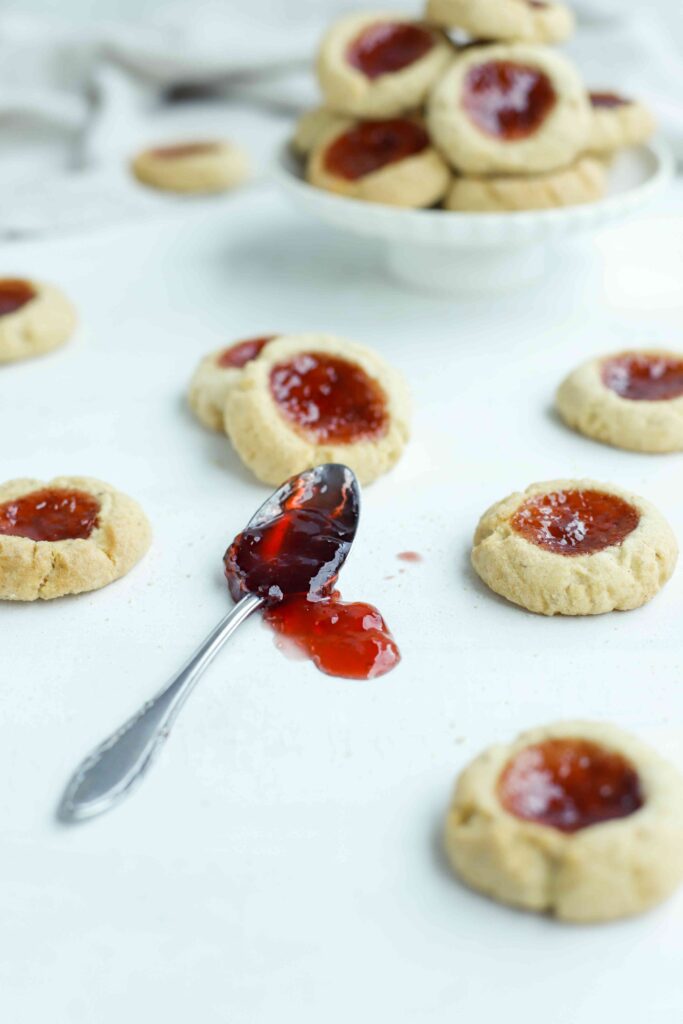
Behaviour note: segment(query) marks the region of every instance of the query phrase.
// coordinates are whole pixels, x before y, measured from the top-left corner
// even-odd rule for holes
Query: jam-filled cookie
[[[47,483],[30,479],[12,480],[0,486],[0,599],[23,601],[54,598],[99,589],[126,574],[142,557],[149,547],[151,536],[149,524],[138,503],[110,485],[89,477],[59,477]]]
[[[306,174],[310,183],[320,188],[352,198],[395,206],[416,208],[433,206],[445,196],[452,175],[444,160],[432,145],[422,120],[414,116],[370,121],[345,121],[324,135],[310,153]]]
[[[471,48],[464,51],[434,89],[429,101],[428,122],[433,141],[455,169],[467,174],[524,174],[549,171],[569,165],[586,146],[590,115],[587,94],[575,69],[564,57],[543,47],[515,44]]]
[[[325,107],[318,107],[304,113],[296,122],[295,131],[291,141],[291,147],[296,156],[307,157],[320,139],[338,125],[346,122],[343,115],[334,112]]]
[[[69,340],[76,326],[76,315],[73,306],[63,293],[50,284],[22,278],[0,278],[0,363],[23,359],[42,354],[60,346]]]
[[[183,193],[210,193],[226,191],[242,183],[249,175],[249,161],[246,152],[228,141],[213,140],[189,142],[152,148],[141,152],[134,158],[131,167],[138,180],[157,189]]]
[[[461,30],[474,39],[496,42],[522,42],[548,44],[560,42],[568,38],[574,30],[574,18],[570,8],[554,0],[428,0],[426,12],[427,21],[446,28]]]
[[[556,397],[556,406],[564,421],[571,427],[590,437],[621,448],[645,452],[669,452],[683,450],[683,354],[660,349],[645,349],[636,351],[628,351],[588,361],[570,374],[561,384]]]
[[[410,111],[422,105],[430,89],[453,55],[453,47],[440,31],[397,14],[382,12],[349,15],[334,23],[324,37],[318,54],[317,69],[319,82],[327,107],[356,118],[384,118]]]
[[[512,743],[489,748],[468,766],[459,777],[446,821],[445,846],[452,867],[468,885],[506,904],[551,914],[573,922],[598,922],[640,913],[670,896],[683,877],[683,779],[675,768],[638,740],[609,724],[578,721],[557,723],[525,732]]]
[[[376,353],[362,345],[325,334],[308,334],[281,336],[269,344],[256,359],[246,365],[228,395],[225,411],[225,428],[238,454],[259,479],[273,485],[307,468],[326,462],[342,463],[352,468],[362,483],[369,483],[397,463],[409,435],[410,401],[403,377]]]
[[[651,599],[673,574],[679,550],[673,532],[661,513],[646,500],[616,487],[588,480],[558,480],[530,485],[524,493],[515,493],[494,505],[482,516],[475,533],[471,562],[479,576],[496,593],[533,612],[549,615],[589,615],[637,608]]]
[[[200,421],[210,429],[222,432],[224,428],[224,410],[229,391],[239,378],[242,368],[253,359],[257,357],[266,345],[274,339],[275,335],[267,335],[239,341],[210,353],[201,360],[191,380],[188,398],[190,407]]]
[[[605,194],[607,176],[603,162],[589,157],[583,157],[567,168],[540,175],[518,176],[510,175],[470,177],[458,176],[454,178],[444,203],[445,208],[454,211],[479,212],[494,212],[548,209],[583,204],[596,201]]]
[[[655,131],[655,122],[652,114],[642,103],[624,97],[614,92],[589,92],[591,115],[587,147],[590,152],[603,155],[609,154],[621,148],[636,145],[647,142]]]

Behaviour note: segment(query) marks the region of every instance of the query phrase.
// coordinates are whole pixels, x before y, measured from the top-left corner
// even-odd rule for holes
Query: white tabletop
[[[81,311],[75,342],[49,357],[1,369],[2,476],[98,475],[140,499],[154,524],[153,551],[127,578],[97,593],[38,605],[5,605],[1,610],[3,643],[0,820],[0,1012],[7,1023],[100,1024],[149,1020],[211,1024],[341,1024],[348,1021],[436,1024],[504,1019],[512,1024],[672,1023],[682,1012],[683,893],[647,917],[607,926],[578,929],[505,909],[468,891],[450,875],[438,850],[442,820],[455,774],[482,747],[536,723],[576,716],[610,719],[681,760],[683,570],[645,609],[590,619],[545,619],[525,613],[488,593],[468,568],[469,541],[478,516],[492,501],[535,480],[577,475],[618,482],[657,502],[683,539],[681,456],[639,456],[600,446],[567,431],[551,412],[552,393],[563,373],[589,354],[646,341],[682,346],[683,189],[641,220],[564,251],[545,281],[514,295],[444,298],[412,293],[385,278],[377,248],[299,219],[270,185],[199,205],[185,215],[60,241],[25,244],[0,251],[2,272],[42,276],[63,286]],[[238,462],[225,438],[205,432],[185,409],[185,386],[201,353],[243,335],[321,328],[373,345],[406,373],[415,397],[414,438],[397,469],[365,491],[361,529],[341,583],[345,597],[376,602],[399,640],[404,662],[388,677],[365,683],[327,678],[307,663],[286,660],[258,620],[245,625],[209,670],[146,784],[117,811],[81,827],[59,827],[52,816],[63,785],[80,757],[157,689],[229,606],[220,563],[225,546],[267,493]],[[408,548],[423,554],[423,564],[403,564],[395,556]]]

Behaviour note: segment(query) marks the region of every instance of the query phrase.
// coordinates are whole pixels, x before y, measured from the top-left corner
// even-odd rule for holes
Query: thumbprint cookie
[[[352,117],[369,118],[386,118],[412,110],[422,105],[430,89],[453,55],[454,49],[440,30],[411,20],[402,14],[382,13],[351,14],[335,22],[323,38],[317,60],[318,79],[327,107]]]
[[[608,155],[621,148],[638,145],[647,142],[655,132],[655,122],[651,113],[644,104],[609,91],[589,93],[591,113],[587,148],[590,152],[602,155]]]
[[[471,47],[463,51],[433,90],[428,107],[428,125],[434,143],[455,169],[467,174],[524,174],[545,172],[569,165],[586,147],[590,117],[587,95],[576,70],[565,57],[542,47],[520,44]]]
[[[599,922],[641,913],[671,895],[683,877],[683,778],[673,766],[637,739],[607,723],[568,721],[532,729],[511,743],[492,746],[468,765],[459,777],[446,820],[445,849],[454,870],[468,885],[508,905],[551,914],[572,922]]]
[[[307,166],[307,178],[312,185],[347,197],[395,206],[416,208],[433,206],[443,198],[451,179],[451,173],[445,162],[432,145],[422,120],[417,117],[396,117],[389,119],[357,122],[346,121],[327,132],[312,149]]]
[[[363,483],[369,483],[388,470],[398,461],[409,435],[410,399],[402,376],[373,351],[359,344],[324,334],[310,333],[278,337],[242,370],[238,380],[229,392],[225,408],[225,429],[241,459],[260,480],[273,485],[308,468],[327,461],[348,465]]]
[[[683,450],[683,355],[662,349],[645,349],[625,352],[588,361],[570,374],[561,385],[556,395],[556,406],[564,421],[571,427],[594,439],[628,450],[647,452],[669,452]]]
[[[0,278],[0,363],[9,362],[43,354],[66,343],[73,334],[76,324],[76,315],[73,306],[63,293],[52,285],[23,278]]]
[[[306,112],[297,120],[294,134],[291,140],[291,148],[295,155],[303,158],[307,157],[320,139],[338,125],[346,122],[344,116],[336,113],[324,107],[317,107]]]
[[[108,484],[88,477],[64,476],[46,483],[30,479],[16,479],[0,485],[0,599],[22,601],[49,599],[101,588],[126,574],[145,554],[150,544],[151,534],[149,523],[137,502]]]
[[[495,42],[524,42],[538,44],[550,44],[564,41],[573,33],[575,21],[571,10],[566,6],[553,0],[428,0],[426,11],[426,20],[433,24],[464,32],[473,39]]]
[[[636,608],[651,600],[672,575],[679,551],[673,532],[661,513],[646,500],[616,487],[588,480],[558,480],[530,485],[523,493],[516,493],[495,504],[482,516],[475,533],[471,564],[480,577],[495,593],[533,612],[548,615],[589,615]]]
[[[210,429],[222,432],[224,428],[224,411],[228,393],[238,379],[242,368],[253,359],[257,357],[266,345],[275,338],[274,334],[242,340],[208,354],[200,361],[191,380],[188,398],[190,407],[200,422]]]
[[[537,175],[522,176],[509,175],[469,177],[456,176],[453,180],[444,204],[445,209],[467,212],[496,212],[549,209],[582,204],[596,201],[604,195],[606,187],[606,171],[602,161],[588,157],[582,157],[568,168]]]
[[[249,163],[247,155],[242,149],[227,141],[208,140],[187,142],[148,149],[141,152],[133,159],[131,167],[136,178],[143,183],[158,189],[175,192],[205,194],[226,191],[242,183],[249,176]]]

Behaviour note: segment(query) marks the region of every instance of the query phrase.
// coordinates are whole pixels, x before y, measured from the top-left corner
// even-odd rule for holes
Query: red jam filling
[[[25,537],[35,541],[57,541],[88,538],[97,525],[101,505],[94,497],[82,491],[59,488],[44,488],[0,505],[0,534]]]
[[[315,353],[304,353],[287,362],[273,367],[270,376],[270,387],[272,395],[282,415],[306,435],[319,443],[350,443],[379,437],[387,426],[386,398],[381,387],[358,366],[341,358]]]
[[[638,774],[633,767],[622,755],[608,750],[590,741],[576,738],[550,739],[522,750],[505,766],[498,783],[498,794],[504,809],[516,817],[570,833],[603,822],[628,816],[644,806]]]
[[[241,368],[258,356],[264,347],[277,336],[271,335],[244,340],[224,350],[217,359],[217,365],[222,368]]]
[[[346,467],[325,466],[293,479],[294,485],[233,541],[224,558],[226,575],[232,597],[238,601],[246,592],[260,595],[266,603],[264,618],[284,641],[307,655],[321,671],[331,675],[360,679],[378,677],[393,668],[401,658],[398,649],[380,613],[372,605],[343,602],[335,588],[337,577],[355,535],[359,510],[357,486]]]
[[[400,660],[399,649],[380,612],[370,604],[358,602],[350,603],[342,601],[338,593],[334,593],[318,601],[289,599],[265,611],[265,618],[271,627],[296,649],[305,653],[320,670],[330,675],[354,679],[368,679],[380,676],[391,670]]]
[[[604,361],[602,369],[602,378],[604,385],[624,399],[636,401],[661,401],[674,399],[683,396],[683,360],[671,357],[652,354],[624,354]]]
[[[611,109],[629,105],[630,101],[616,94],[608,92],[591,92],[589,95],[590,103],[594,108]]]
[[[555,491],[531,498],[520,507],[511,520],[512,527],[529,541],[551,552],[568,556],[592,554],[611,546],[620,545],[637,526],[640,518],[638,511],[630,504],[614,494],[590,490]]]
[[[384,167],[419,153],[429,146],[429,135],[419,123],[407,118],[396,118],[387,120],[362,122],[337,137],[328,147],[324,156],[324,166],[329,173],[350,181],[355,181]]]
[[[190,156],[201,155],[211,153],[217,149],[217,143],[205,141],[203,142],[194,142],[156,148],[151,153],[156,157],[162,159],[178,159]]]
[[[434,46],[434,38],[431,32],[421,26],[409,23],[389,23],[381,22],[368,27],[351,43],[347,50],[347,61],[369,79],[375,79],[385,74],[399,71],[423,57]]]
[[[35,291],[32,285],[28,281],[21,279],[0,279],[0,317],[14,312],[20,309],[35,297]]]
[[[491,61],[471,68],[465,78],[462,97],[462,104],[473,123],[485,133],[505,141],[515,141],[529,137],[537,130],[555,105],[556,95],[549,77],[539,69],[509,61]]]

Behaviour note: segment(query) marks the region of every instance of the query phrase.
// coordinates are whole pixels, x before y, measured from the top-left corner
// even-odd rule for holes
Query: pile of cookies
[[[317,59],[317,74],[325,105],[301,117],[291,147],[305,162],[306,179],[317,187],[355,199],[413,208],[440,206],[448,210],[471,212],[541,209],[593,202],[604,194],[607,182],[607,158],[619,148],[644,142],[653,132],[653,119],[643,105],[607,91],[589,93],[571,62],[548,45],[567,39],[574,27],[570,10],[554,0],[428,0],[422,21],[387,13],[352,14],[334,23],[323,39]]]

